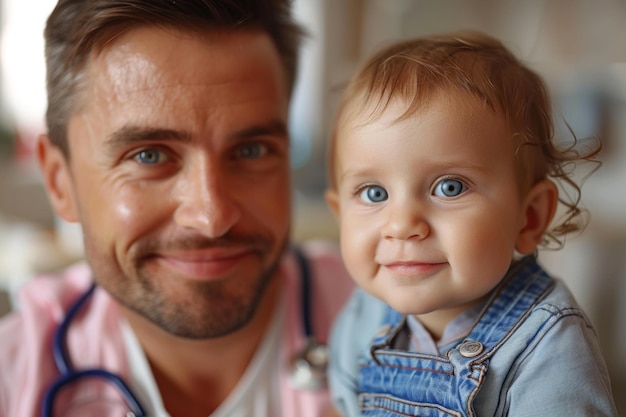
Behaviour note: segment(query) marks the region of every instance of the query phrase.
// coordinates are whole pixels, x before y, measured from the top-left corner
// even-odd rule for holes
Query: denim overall
[[[532,307],[547,294],[554,285],[554,280],[539,267],[533,256],[521,260],[514,265],[488,302],[479,319],[465,339],[443,357],[391,349],[393,339],[404,326],[405,317],[389,308],[382,328],[372,342],[369,354],[360,357],[359,388],[359,402],[363,416],[417,416],[424,417],[447,416],[475,416],[473,401],[487,375],[490,358],[531,311]]]

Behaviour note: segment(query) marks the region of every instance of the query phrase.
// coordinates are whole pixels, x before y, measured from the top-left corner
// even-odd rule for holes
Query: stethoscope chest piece
[[[326,387],[326,373],[328,362],[328,346],[318,343],[310,339],[304,349],[292,359],[290,366],[291,378],[292,385],[297,389],[312,390],[318,390]]]

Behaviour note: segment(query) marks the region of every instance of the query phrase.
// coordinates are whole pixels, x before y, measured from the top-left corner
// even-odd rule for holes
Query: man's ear
[[[534,185],[527,194],[524,203],[524,223],[519,234],[516,245],[516,250],[522,254],[529,254],[534,252],[541,241],[544,234],[548,228],[555,214],[558,202],[558,191],[555,184],[551,181],[546,179]]]
[[[37,147],[37,157],[41,170],[46,191],[52,207],[55,212],[59,217],[68,222],[77,222],[79,219],[73,189],[72,179],[68,160],[60,148],[52,143],[47,135],[42,135],[38,138]]]
[[[337,220],[339,217],[339,198],[337,190],[334,188],[330,188],[326,190],[324,195],[327,203],[331,211],[334,215]]]

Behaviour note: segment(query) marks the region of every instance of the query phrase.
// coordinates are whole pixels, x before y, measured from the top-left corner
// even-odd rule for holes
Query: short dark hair
[[[45,52],[47,71],[47,90],[48,104],[46,118],[50,140],[68,156],[67,125],[74,107],[85,65],[92,51],[97,50],[122,33],[134,27],[148,25],[202,31],[213,28],[257,28],[266,32],[276,47],[285,70],[289,91],[293,89],[297,72],[298,52],[304,32],[291,16],[291,0],[59,0],[49,18],[44,32],[46,45]]]

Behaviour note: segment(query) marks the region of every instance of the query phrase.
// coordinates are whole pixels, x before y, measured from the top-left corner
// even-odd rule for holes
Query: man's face
[[[93,269],[96,281],[122,303],[176,335],[198,338],[220,336],[241,327],[253,313],[266,285],[277,272],[277,266],[289,234],[290,194],[287,124],[288,94],[283,70],[275,47],[264,33],[247,31],[194,34],[143,27],[128,32],[89,60],[81,103],[69,123],[70,164],[69,169],[74,215],[64,216],[82,223],[87,257]]]

